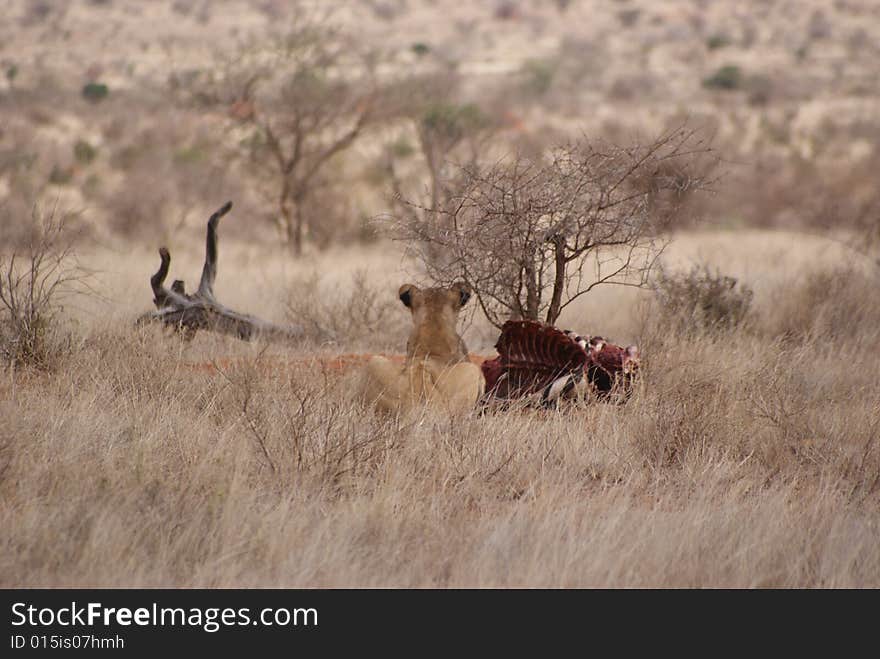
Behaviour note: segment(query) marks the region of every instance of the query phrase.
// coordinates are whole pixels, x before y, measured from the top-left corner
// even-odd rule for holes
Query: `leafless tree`
[[[470,285],[487,318],[498,327],[510,318],[556,322],[564,308],[602,283],[645,287],[651,270],[665,245],[662,230],[692,191],[705,189],[709,180],[704,160],[713,153],[710,144],[695,130],[682,127],[666,132],[650,143],[624,146],[585,139],[551,150],[545,158],[507,157],[488,166],[462,166],[458,172],[460,186],[454,194],[432,207],[409,204],[423,212],[404,215],[396,221],[395,237],[408,241],[433,280],[443,283],[463,280]]]
[[[357,57],[350,41],[324,21],[303,16],[291,31],[264,39],[244,47],[231,58],[219,63],[220,75],[210,83],[210,92],[199,91],[200,100],[224,104],[230,119],[249,129],[243,138],[242,131],[231,131],[230,136],[237,149],[241,146],[248,158],[247,166],[256,169],[266,183],[266,194],[272,198],[277,210],[276,222],[282,238],[297,253],[301,253],[309,223],[315,219],[306,216],[307,202],[320,186],[320,174],[334,158],[353,145],[376,116],[377,90],[369,59]]]

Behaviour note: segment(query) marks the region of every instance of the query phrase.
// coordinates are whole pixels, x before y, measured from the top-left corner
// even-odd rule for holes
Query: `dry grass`
[[[446,75],[454,67],[462,87],[443,102],[475,104],[501,126],[497,148],[535,152],[583,133],[628,143],[689,118],[713,130],[729,168],[715,198],[694,205],[717,229],[750,225],[781,228],[678,234],[663,261],[671,274],[701,263],[755,293],[739,322],[674,328],[706,315],[685,285],[679,314],[636,289],[598,288],[564,310],[559,325],[642,348],[644,378],[628,404],[576,407],[555,413],[522,410],[451,420],[434,416],[385,422],[353,401],[350,381],[335,368],[361,351],[402,352],[410,315],[395,298],[401,282],[425,283],[393,243],[343,246],[374,235],[356,227],[388,212],[389,177],[382,154],[394,143],[409,183],[423,186],[424,164],[411,148],[416,136],[396,112],[330,167],[315,210],[322,222],[300,260],[276,245],[272,200],[259,194],[265,182],[242,156],[253,138],[222,109],[188,98],[236,47],[293,21],[293,3],[218,0],[197,10],[177,1],[51,3],[14,0],[0,29],[0,259],[32,238],[22,219],[36,201],[78,211],[79,261],[97,272],[88,284],[99,294],[47,305],[46,323],[65,337],[64,350],[51,352],[51,368],[2,367],[0,382],[0,586],[719,586],[880,587],[880,289],[876,265],[837,243],[788,231],[795,226],[861,233],[866,254],[877,246],[877,12],[869,0],[762,3],[632,0],[618,8],[600,0],[520,4],[509,16],[477,2],[335,3],[330,20],[377,54],[377,79]],[[135,331],[132,321],[149,306],[159,244],[173,253],[172,274],[193,285],[203,264],[204,217],[227,198],[237,206],[222,230],[217,296],[230,306],[280,323],[295,315],[310,331],[302,345],[264,349],[201,334],[189,345],[153,329]],[[490,355],[497,333],[484,318],[466,317],[464,337],[473,352]],[[726,65],[738,67],[735,88],[707,89],[701,82]],[[108,85],[105,100],[83,98],[87,82]]]
[[[307,361],[316,350],[274,347],[264,351],[226,339],[199,336],[190,346],[152,330],[136,333],[129,322],[149,302],[146,279],[153,266],[149,257],[102,255],[106,272],[126,258],[136,266],[102,282],[109,298],[119,305],[115,315],[81,308],[82,349],[62,361],[55,373],[5,372],[0,390],[0,586],[551,586],[880,587],[880,381],[880,320],[874,273],[837,272],[832,296],[817,282],[828,264],[803,265],[794,283],[782,264],[763,258],[791,241],[764,235],[764,253],[734,239],[682,237],[678,256],[685,260],[695,245],[718,243],[724,256],[708,261],[755,287],[754,322],[723,332],[669,335],[651,304],[632,297],[596,299],[589,314],[568,319],[583,331],[602,332],[599,311],[616,308],[621,339],[639,338],[646,356],[644,382],[626,406],[594,405],[558,413],[522,410],[454,420],[429,416],[386,423],[352,401],[347,379]],[[230,243],[217,285],[234,286],[233,268],[245,283],[272,277],[273,259],[249,261]],[[373,286],[394,276],[395,261],[372,253],[302,267],[337,266],[339,282],[351,282],[343,264],[386,263],[381,277],[373,274]],[[274,303],[234,287],[226,296],[259,313]],[[765,264],[760,283],[742,274],[737,264],[746,255]],[[231,357],[212,373],[191,366],[218,356]],[[801,314],[790,319],[776,301],[783,292]],[[481,351],[479,326],[465,335]],[[302,359],[299,368],[266,367]],[[407,323],[403,308],[388,323]],[[278,288],[274,309],[280,310],[285,293]]]

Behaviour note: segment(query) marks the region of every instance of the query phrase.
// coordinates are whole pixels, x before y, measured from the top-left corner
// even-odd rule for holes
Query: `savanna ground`
[[[806,241],[785,233],[680,236],[673,251],[681,258],[701,256],[757,285],[753,314],[735,331],[669,332],[661,311],[633,296],[594,296],[566,320],[577,328],[612,327],[614,337],[639,339],[645,356],[644,378],[626,406],[596,404],[555,412],[523,410],[452,420],[427,414],[408,420],[385,422],[354,402],[346,378],[309,361],[314,355],[402,346],[367,337],[347,345],[267,349],[204,335],[187,345],[156,330],[134,331],[130,325],[146,286],[134,273],[152,269],[148,254],[105,256],[101,289],[109,299],[80,321],[78,345],[51,373],[6,372],[2,385],[2,571],[5,585],[221,586],[880,586],[880,450],[876,444],[880,421],[880,307],[866,293],[866,275],[839,267],[842,255],[820,240]],[[409,321],[394,296],[398,258],[374,255],[366,279],[390,308],[385,323],[400,335]],[[288,262],[267,263],[227,248],[226,272],[235,268],[241,282],[275,281]],[[218,289],[227,300],[253,301],[252,291],[225,278],[222,261]],[[330,303],[347,300],[349,273],[340,272]],[[477,331],[464,333],[476,351],[491,354]],[[316,265],[339,270],[340,255],[326,255]],[[344,321],[344,303],[329,310]],[[291,294],[310,297],[310,289],[298,288]],[[183,264],[197,270],[196,255]]]
[[[443,24],[431,3],[367,3],[376,13],[364,34],[397,35],[408,62],[414,28],[440,21],[427,52],[462,58],[465,85],[514,72],[520,101],[515,131],[582,127],[583,109],[601,96],[603,116],[627,117],[640,128],[671,96],[717,122],[721,137],[748,127],[750,155],[723,181],[702,228],[676,227],[662,263],[669,273],[704,264],[739,281],[730,294],[684,293],[689,309],[649,290],[601,286],[566,311],[560,325],[642,347],[642,378],[626,405],[578,404],[555,411],[523,409],[452,419],[426,411],[412,418],[383,420],[355,400],[351,375],[332,364],[340,353],[403,352],[410,319],[395,295],[399,284],[424,276],[397,241],[358,234],[360,216],[388,212],[367,165],[377,134],[331,171],[352,176],[352,202],[331,217],[354,216],[331,241],[314,221],[310,248],[296,258],[273,238],[272,203],[260,200],[212,132],[219,115],[174,100],[152,75],[188,42],[200,67],[204,34],[235,21],[240,32],[282,19],[284,3],[156,3],[157,24],[176,26],[165,41],[101,60],[112,96],[102,104],[47,108],[45,102],[66,93],[64,67],[88,66],[96,45],[75,40],[68,57],[37,45],[37,35],[92,26],[116,50],[132,25],[151,30],[139,2],[21,3],[4,25],[7,60],[17,62],[0,106],[4,119],[2,175],[4,255],[30,230],[25,209],[53,200],[77,213],[76,259],[92,271],[77,294],[61,298],[52,321],[48,364],[4,366],[0,381],[0,578],[2,586],[573,587],[880,587],[880,270],[860,237],[878,221],[869,196],[880,131],[861,112],[878,101],[869,66],[878,23],[869,3],[846,2],[796,23],[787,19],[785,3],[762,3],[765,21],[737,13],[738,3],[622,3],[612,14],[578,1],[540,10],[527,3],[498,3],[494,15],[469,9]],[[171,275],[193,287],[201,267],[204,219],[229,196],[237,205],[222,223],[217,298],[234,308],[308,328],[301,344],[265,346],[201,333],[189,344],[156,328],[135,329],[133,320],[150,306],[149,276],[157,270],[159,242],[171,246]],[[726,57],[760,70],[723,92],[699,86]],[[597,84],[585,85],[565,62],[589,45],[593,52],[617,52],[615,67],[583,73]],[[475,313],[461,327],[472,352],[489,356],[498,331]],[[513,45],[528,37],[542,58],[522,69]],[[575,45],[550,29],[566,25],[591,32]],[[835,70],[848,48],[857,56],[848,70]],[[584,10],[596,20],[578,23],[563,12]],[[647,98],[644,107],[621,114],[635,96]],[[641,59],[626,57],[626,45],[637,42]],[[569,84],[588,90],[580,98],[567,94]],[[692,80],[697,91],[675,88]]]

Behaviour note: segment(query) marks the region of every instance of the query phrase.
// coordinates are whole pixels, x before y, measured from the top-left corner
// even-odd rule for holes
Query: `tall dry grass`
[[[598,297],[568,320],[582,331],[604,332],[600,317],[612,318],[621,339],[639,339],[645,356],[643,379],[627,405],[578,405],[556,412],[523,409],[454,420],[426,413],[410,419],[383,420],[354,402],[348,379],[310,359],[350,345],[258,348],[202,334],[190,345],[151,329],[137,333],[129,322],[149,300],[146,279],[153,267],[146,258],[125,277],[107,277],[107,296],[119,304],[115,313],[89,314],[80,322],[81,349],[61,359],[54,372],[6,371],[0,389],[0,586],[545,586],[880,587],[880,353],[880,309],[874,272],[835,269],[834,263],[805,257],[796,271],[789,260],[764,259],[760,279],[740,271],[745,254],[758,259],[754,246],[716,236],[681,238],[679,258],[686,262],[696,246],[720,272],[733,272],[756,291],[748,322],[681,335],[668,330],[666,311],[648,298]],[[242,283],[270,276],[267,262],[248,262],[230,244],[227,271],[237,269]],[[272,299],[255,299],[222,274],[228,297],[261,314]],[[765,256],[790,242],[764,235]],[[276,315],[288,293],[278,286]],[[388,323],[408,323],[402,308]]]

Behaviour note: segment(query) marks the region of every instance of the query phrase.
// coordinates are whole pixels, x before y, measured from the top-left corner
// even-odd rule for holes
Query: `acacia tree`
[[[307,216],[308,202],[321,186],[322,174],[333,159],[354,144],[378,113],[376,106],[378,94],[368,58],[358,58],[345,36],[324,23],[305,20],[289,33],[268,37],[242,49],[232,58],[220,64],[220,81],[215,80],[211,100],[225,104],[231,119],[251,130],[243,141],[240,133],[230,135],[245,148],[249,166],[257,170],[265,184],[265,192],[272,199],[277,211],[276,222],[281,237],[298,255],[302,250],[308,225],[315,219]]]
[[[665,244],[661,232],[692,191],[706,188],[708,172],[702,163],[712,148],[693,130],[682,128],[665,133],[650,144],[625,147],[585,139],[552,150],[545,158],[534,160],[520,156],[504,159],[486,167],[470,166],[460,168],[458,190],[444,203],[422,209],[432,222],[407,214],[396,222],[396,237],[408,241],[432,279],[444,284],[462,280],[470,285],[484,313],[498,327],[511,318],[542,320],[553,325],[567,306],[597,286],[607,284],[643,287]]]

